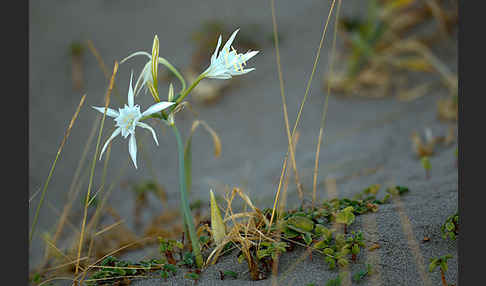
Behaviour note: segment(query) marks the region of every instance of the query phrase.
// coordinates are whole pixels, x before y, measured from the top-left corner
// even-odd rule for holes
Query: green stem
[[[185,224],[188,230],[193,250],[193,253],[196,259],[196,263],[199,268],[202,267],[203,263],[202,254],[201,256],[199,241],[196,232],[192,216],[190,210],[187,194],[186,182],[185,178],[184,155],[184,146],[181,139],[180,134],[176,126],[172,124],[172,128],[176,137],[178,150],[179,170],[179,179],[181,198],[182,211],[184,215]]]
[[[186,83],[184,79],[180,73],[178,72],[176,68],[165,59],[161,57],[159,57],[159,63],[164,65],[165,66],[178,78],[181,83],[182,87],[182,92],[186,90]]]
[[[188,89],[182,91],[179,96],[178,96],[176,100],[176,104],[175,106],[181,102],[192,90],[201,80],[205,78],[206,75],[204,73],[200,75],[199,75],[194,82],[190,85]]]

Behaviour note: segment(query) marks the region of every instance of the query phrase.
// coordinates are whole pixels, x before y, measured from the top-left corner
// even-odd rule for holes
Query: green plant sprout
[[[141,275],[155,270],[162,269],[161,271],[168,271],[174,273],[174,269],[165,267],[171,264],[166,264],[162,261],[154,259],[147,261],[142,261],[135,263],[128,261],[120,260],[113,256],[109,256],[100,262],[100,267],[89,279],[85,280],[88,286],[103,286],[124,284],[121,281],[128,281],[127,279],[133,276]]]
[[[182,243],[178,241],[174,240],[169,240],[164,238],[158,237],[159,243],[159,250],[162,255],[164,255],[167,260],[169,264],[173,264],[174,266],[176,263],[176,259],[174,258],[173,251],[177,249],[175,248],[182,249],[184,247]]]
[[[271,257],[274,261],[276,260],[278,255],[285,252],[289,246],[286,242],[265,242],[267,241],[260,243],[260,249],[257,250],[257,257],[258,259],[262,259],[266,257]]]
[[[344,232],[346,235],[347,231],[347,226],[348,226],[354,222],[355,218],[354,214],[353,213],[354,209],[352,206],[348,206],[350,207],[347,207],[338,212],[335,217],[337,223],[343,224],[344,226]]]
[[[438,258],[434,258],[429,261],[431,261],[429,265],[429,272],[433,272],[439,265],[440,267],[441,277],[443,286],[449,286],[445,278],[445,272],[447,272],[448,268],[448,266],[447,261],[453,257],[450,255],[445,255]]]
[[[455,214],[448,217],[445,222],[441,227],[441,229],[442,235],[444,239],[451,238],[449,239],[455,240],[458,234],[459,224],[459,216],[457,211]]]
[[[430,173],[431,165],[430,160],[428,156],[425,156],[421,158],[421,163],[426,173],[426,178],[429,179],[430,177]]]
[[[200,275],[197,273],[193,272],[189,272],[184,275],[184,278],[192,280],[194,280],[196,284],[197,282],[200,278]]]
[[[352,258],[350,258],[354,261],[356,261],[356,258],[359,253],[360,253],[360,249],[361,247],[365,247],[365,243],[363,241],[363,236],[361,231],[357,232],[359,233],[352,232],[350,237],[348,237],[346,241],[348,243],[350,250],[351,248]]]
[[[179,164],[179,180],[181,199],[181,206],[185,228],[190,240],[197,267],[203,267],[203,261],[199,239],[196,233],[193,216],[191,214],[187,189],[190,185],[190,173],[185,165],[186,161],[184,146],[180,133],[175,124],[175,114],[182,109],[185,103],[183,101],[198,84],[202,80],[206,78],[221,79],[230,79],[234,76],[245,74],[254,70],[254,68],[244,68],[247,61],[256,55],[259,51],[249,51],[243,54],[239,53],[231,46],[239,29],[236,29],[220,51],[221,37],[219,37],[215,51],[211,57],[209,67],[196,78],[188,88],[184,79],[176,68],[164,58],[159,56],[159,40],[157,35],[153,38],[152,53],[142,51],[134,52],[119,63],[123,63],[136,55],[146,56],[148,60],[138,78],[134,90],[132,87],[133,71],[130,80],[128,95],[128,103],[118,111],[107,107],[92,107],[98,111],[114,119],[117,127],[113,133],[106,142],[100,154],[100,160],[110,141],[119,135],[126,138],[130,135],[129,144],[129,153],[135,167],[137,169],[137,148],[135,134],[136,127],[144,128],[151,132],[156,145],[158,145],[156,133],[144,120],[151,118],[159,119],[171,128],[176,138]],[[175,95],[173,85],[169,84],[169,91],[167,101],[161,101],[159,92],[158,75],[158,67],[160,63],[175,75],[181,84],[181,91]],[[154,104],[144,111],[140,113],[140,106],[134,103],[134,97],[139,95],[142,88],[150,92],[154,100]]]
[[[352,276],[353,281],[357,283],[359,283],[366,277],[372,274],[373,272],[372,266],[370,264],[366,264],[366,268],[361,270],[360,270]]]
[[[238,277],[238,273],[235,272],[230,270],[226,270],[222,271],[221,270],[219,271],[220,275],[220,279],[223,280],[227,277],[233,277],[231,278],[236,279]]]

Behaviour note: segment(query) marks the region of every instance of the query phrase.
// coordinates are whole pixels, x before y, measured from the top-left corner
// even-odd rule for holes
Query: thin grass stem
[[[87,213],[88,206],[90,194],[94,173],[96,163],[99,150],[99,146],[101,141],[101,137],[102,133],[108,105],[109,105],[111,92],[113,88],[114,83],[114,79],[118,69],[118,63],[119,62],[115,61],[114,68],[112,75],[107,93],[105,99],[105,111],[103,115],[97,141],[95,153],[94,153],[92,162],[89,183],[84,208],[84,212],[81,230],[80,239],[78,247],[77,260],[75,271],[75,275],[77,275],[79,270],[79,259],[81,255],[85,229],[86,225]]]
[[[86,97],[86,93],[81,99],[79,104],[74,115],[73,116],[67,129],[61,144],[59,148],[54,161],[51,167],[50,171],[43,188],[40,200],[37,206],[32,225],[31,230],[29,236],[29,246],[30,246],[33,236],[37,222],[40,209],[43,203],[47,189],[49,183],[53,173],[59,157],[67,139],[68,138],[73,125],[79,113],[81,107],[84,103]]]

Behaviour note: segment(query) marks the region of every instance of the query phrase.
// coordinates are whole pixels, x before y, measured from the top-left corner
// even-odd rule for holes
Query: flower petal
[[[229,52],[230,50],[231,45],[234,40],[235,37],[239,30],[239,27],[238,29],[234,31],[228,40],[225,44],[222,50],[225,51]]]
[[[134,164],[136,169],[137,169],[137,164],[136,160],[137,152],[136,139],[134,134],[133,133],[130,137],[129,142],[129,153]]]
[[[118,117],[119,115],[120,114],[116,111],[110,108],[106,108],[107,110],[106,115],[112,117]],[[103,114],[105,113],[105,107],[97,107],[93,106],[91,107]]]
[[[99,160],[101,160],[102,156],[108,145],[111,141],[113,139],[118,135],[120,134],[121,130],[121,128],[117,128],[112,134],[106,142],[103,147],[101,152]]]
[[[129,85],[128,96],[128,105],[129,107],[133,107],[134,103],[134,94],[132,86],[133,72],[133,70],[132,69],[131,76]]]
[[[211,59],[211,63],[213,63],[216,59],[218,55],[219,48],[221,44],[222,39],[221,34],[218,39],[217,45],[215,51],[212,56]]]
[[[149,57],[149,58],[151,57],[150,54],[144,51],[138,51],[140,52],[135,52],[130,55],[122,60],[121,59],[120,64],[124,63],[127,60],[135,56],[140,55],[145,55]]]
[[[173,105],[176,102],[170,102],[162,101],[160,102],[155,104],[151,106],[145,111],[142,114],[143,117],[152,115],[153,114],[163,110],[164,109]]]
[[[137,96],[141,89],[143,85],[147,82],[147,78],[146,74],[149,73],[150,73],[151,61],[147,62],[139,76],[135,85],[135,96]]]
[[[137,126],[150,130],[152,134],[154,140],[157,146],[159,145],[156,135],[156,134],[153,128],[147,124],[142,122],[137,122]]]

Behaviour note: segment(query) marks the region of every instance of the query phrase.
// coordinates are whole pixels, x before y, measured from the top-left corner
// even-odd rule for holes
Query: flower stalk
[[[201,253],[200,247],[199,240],[197,236],[194,224],[190,210],[187,192],[186,180],[184,162],[184,146],[182,142],[180,134],[175,124],[171,126],[175,135],[177,143],[179,166],[179,179],[181,198],[181,205],[185,224],[188,231],[191,243],[197,266],[202,267],[203,263],[203,259]]]

